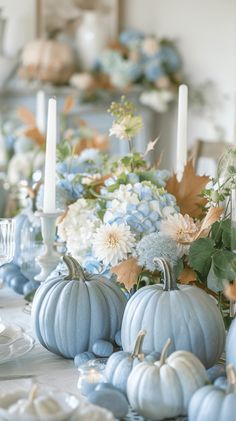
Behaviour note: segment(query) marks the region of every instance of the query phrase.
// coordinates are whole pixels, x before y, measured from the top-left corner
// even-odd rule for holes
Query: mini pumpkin
[[[194,286],[184,285],[177,286],[176,279],[172,269],[168,262],[163,259],[157,259],[158,265],[162,267],[164,275],[164,285],[154,285],[143,287],[134,294],[127,304],[123,318],[121,334],[122,344],[124,351],[130,352],[132,349],[132,345],[139,331],[143,329],[147,330],[147,334],[144,339],[143,346],[143,352],[146,354],[156,351],[160,352],[169,336],[172,340],[171,351],[180,350],[185,350],[194,353],[201,361],[208,368],[214,365],[218,360],[224,350],[225,338],[225,332],[224,323],[220,312],[214,300],[206,293],[202,290]]]
[[[177,351],[173,353],[167,358],[167,353],[172,340],[168,339],[162,351],[160,359],[154,363],[148,362],[142,362],[135,367],[128,378],[127,387],[128,398],[133,409],[146,418],[157,421],[186,414],[190,399],[197,389],[205,385],[208,381],[207,373],[201,362],[192,353],[185,351]]]
[[[139,332],[137,337],[135,341],[134,347],[132,353],[121,351],[116,352],[110,356],[107,362],[105,373],[106,377],[107,377],[108,381],[121,390],[126,394],[127,382],[128,377],[132,370],[134,366],[143,361],[144,361],[144,355],[141,350],[143,341],[146,331],[143,330]]]
[[[27,79],[35,79],[44,82],[50,82],[56,84],[62,84],[68,82],[72,74],[74,73],[75,65],[74,55],[72,50],[67,44],[51,39],[37,39],[30,42],[24,47],[21,58],[22,64],[20,71],[21,76]]]
[[[188,416],[189,421],[232,421],[236,419],[236,376],[235,371],[232,365],[227,365],[227,375],[228,387],[226,388],[221,387],[214,385],[209,385],[199,389],[193,396],[191,400],[189,405]]]
[[[98,339],[104,339],[113,342],[116,333],[120,328],[126,301],[125,296],[119,287],[115,283],[100,275],[92,275],[85,272],[74,258],[65,255],[63,259],[69,271],[68,277],[62,274],[55,274],[40,286],[36,293],[33,301],[32,312],[33,324],[36,336],[41,344],[54,353],[59,354],[67,358],[74,358],[76,355],[86,351],[92,351],[93,345]]]

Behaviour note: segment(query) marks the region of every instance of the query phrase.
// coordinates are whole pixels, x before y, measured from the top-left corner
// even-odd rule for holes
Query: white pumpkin
[[[67,44],[54,40],[35,39],[26,45],[23,50],[21,59],[22,65],[20,72],[21,76],[27,79],[36,79],[45,82],[49,82],[57,84],[62,84],[68,82],[75,69],[75,64],[73,51]]]
[[[127,386],[127,392],[131,407],[141,415],[151,420],[157,421],[186,414],[189,402],[196,390],[205,385],[208,381],[207,373],[201,362],[191,353],[184,351],[176,351],[167,358],[167,354],[171,341],[169,338],[163,349],[160,360],[154,363],[146,362],[142,362],[133,369],[128,379]]]
[[[219,359],[224,349],[225,339],[225,331],[223,319],[215,301],[209,295],[199,288],[194,286],[184,285],[177,286],[175,277],[171,268],[167,261],[163,259],[157,259],[159,266],[162,266],[164,274],[164,284],[147,286],[138,290],[128,302],[123,317],[121,333],[122,346],[125,352],[131,352],[133,344],[137,335],[140,330],[146,330],[147,334],[144,339],[143,346],[143,352],[146,354],[156,351],[160,352],[169,336],[172,340],[171,351],[180,350],[185,350],[194,353],[207,368],[212,367]]]

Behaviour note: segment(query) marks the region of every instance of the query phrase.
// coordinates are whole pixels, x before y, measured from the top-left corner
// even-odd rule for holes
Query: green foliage
[[[209,238],[198,239],[191,245],[189,255],[189,264],[197,273],[200,280],[208,285],[209,288],[215,291],[223,291],[223,284],[225,280],[232,281],[236,278],[236,255],[232,250],[232,245],[236,236],[235,230],[232,229],[230,219],[226,219],[219,222],[214,222]]]
[[[64,140],[65,141],[61,141],[57,146],[57,161],[61,162],[65,160],[66,158],[71,156],[72,154],[72,149],[70,143],[68,141]]]

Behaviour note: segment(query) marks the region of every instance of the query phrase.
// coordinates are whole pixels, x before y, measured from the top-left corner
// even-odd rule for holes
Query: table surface
[[[73,360],[65,359],[50,352],[44,348],[36,341],[33,349],[28,353],[17,359],[0,365],[0,376],[11,376],[32,374],[36,376],[37,383],[58,389],[62,391],[78,395],[77,383],[78,379],[78,372],[74,365]],[[27,333],[34,337],[31,322],[31,317],[30,313],[25,311],[25,303],[24,298],[5,287],[0,290],[0,317],[6,321],[20,325]],[[20,387],[26,387],[30,385],[31,380],[21,379],[20,380],[0,381],[0,393]],[[130,409],[129,414],[126,416],[125,421],[144,421],[144,418],[139,416]],[[187,419],[185,418],[178,418],[179,421]]]

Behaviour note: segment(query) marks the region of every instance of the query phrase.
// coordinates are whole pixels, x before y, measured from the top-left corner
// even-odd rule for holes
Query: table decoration
[[[68,44],[52,39],[35,39],[37,40],[30,41],[23,49],[21,57],[21,65],[19,73],[21,77],[29,80],[39,80],[43,82],[50,82],[56,84],[65,84],[73,73],[75,68],[75,62],[72,48]]]
[[[177,136],[177,145],[176,158],[177,164],[176,168],[177,178],[179,182],[182,177],[184,168],[187,162],[187,149],[188,151],[187,142],[187,122],[188,100],[188,87],[185,85],[180,85],[179,89],[178,108],[178,113]]]
[[[117,284],[101,275],[95,275],[85,272],[74,258],[67,256],[62,257],[68,269],[68,274],[55,273],[43,283],[37,291],[33,300],[32,313],[32,317],[35,334],[41,344],[49,350],[67,358],[73,358],[78,354],[85,351],[92,351],[93,344],[99,339],[103,339],[113,342],[116,332],[120,329],[123,314],[126,303],[126,297]]]
[[[134,343],[133,351],[130,353],[124,351],[120,351],[113,353],[107,361],[105,374],[108,381],[112,384],[118,388],[126,395],[127,389],[127,381],[130,374],[133,368],[139,363],[144,361],[144,355],[142,352],[142,345],[144,337],[146,334],[146,330],[141,330],[138,334],[136,339]]]
[[[116,91],[121,92],[125,90],[128,92],[140,88],[139,99],[141,103],[150,107],[156,111],[161,113],[167,111],[169,104],[174,98],[176,93],[176,89],[181,82],[182,78],[181,72],[182,68],[182,61],[176,45],[172,40],[166,39],[158,39],[152,35],[145,35],[143,32],[127,30],[122,32],[117,40],[108,44],[106,48],[98,56],[93,71],[73,74],[71,78],[71,84],[79,90],[85,98],[93,98],[97,96]]]
[[[188,413],[188,417],[189,421],[194,421],[198,420],[205,421],[209,420],[216,421],[224,421],[229,420],[234,418],[236,403],[236,375],[235,371],[231,365],[227,365],[227,379],[228,385],[226,390],[217,386],[213,385],[209,385],[202,388],[196,391],[191,400],[189,406]]]
[[[29,335],[26,332],[22,331],[22,334],[20,338],[9,344],[4,345],[4,346],[0,345],[0,365],[4,363],[16,360],[20,357],[26,354],[32,350],[34,346],[34,339]]]
[[[226,346],[226,358],[227,364],[231,364],[233,365],[235,370],[236,370],[236,354],[235,350],[236,330],[236,319],[234,318],[230,326],[227,337]]]
[[[137,365],[132,371],[128,379],[127,386],[127,390],[129,401],[133,409],[137,410],[143,416],[156,421],[187,414],[189,401],[196,390],[208,383],[208,378],[206,370],[200,361],[192,353],[184,351],[178,351],[173,353],[167,358],[168,353],[171,342],[169,338],[163,348],[160,359],[154,363],[143,362]]]
[[[96,387],[100,384],[106,383],[107,381],[105,374],[106,359],[101,360],[97,359],[92,360],[87,362],[82,365],[78,369],[78,373],[79,377],[78,378],[77,387],[79,391],[82,395],[87,396],[94,391]]]
[[[0,396],[0,415],[6,420],[11,421],[15,421],[16,417],[20,421],[24,421],[28,420],[33,421],[65,421],[69,419],[77,409],[79,405],[79,401],[76,397],[66,393],[62,393],[58,392],[56,393],[44,391],[45,392],[39,391],[37,385],[33,385],[29,393],[23,390],[20,390]]]
[[[207,368],[212,367],[219,359],[224,349],[225,341],[225,329],[222,317],[216,303],[206,292],[194,286],[184,285],[177,286],[176,279],[171,266],[165,259],[157,259],[156,263],[163,272],[163,285],[153,285],[142,288],[136,292],[128,302],[124,314],[121,332],[122,346],[125,351],[130,352],[134,341],[140,329],[145,329],[147,332],[143,342],[143,353],[149,353],[155,350],[160,352],[168,337],[172,339],[172,344],[170,347],[171,352],[179,349],[189,351],[196,355]]]
[[[15,244],[15,223],[13,219],[5,218],[0,218],[0,266],[5,264],[11,262],[14,256]]]
[[[105,408],[114,414],[115,419],[122,419],[127,415],[128,411],[128,404],[127,400],[122,392],[118,389],[107,387],[102,388],[95,388],[95,390],[88,395],[88,400],[92,403],[101,407]]]

